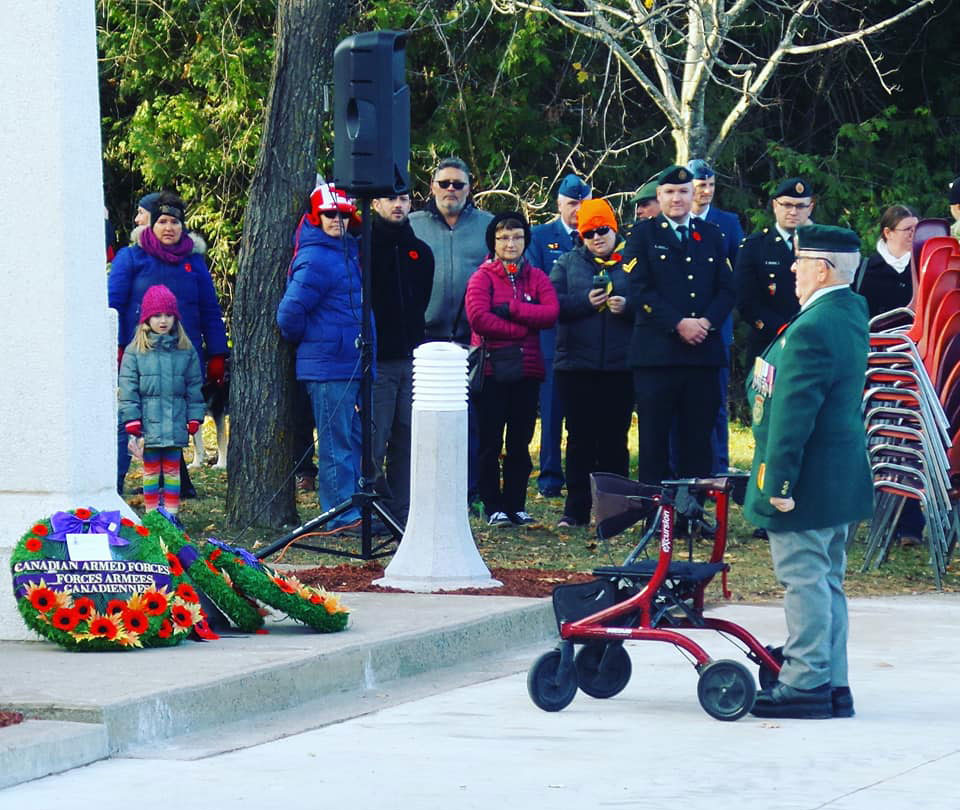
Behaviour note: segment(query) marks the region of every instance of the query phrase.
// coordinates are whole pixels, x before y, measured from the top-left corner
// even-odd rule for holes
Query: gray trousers
[[[846,542],[853,523],[828,528],[790,532],[768,532],[774,572],[785,589],[784,604],[788,633],[784,649],[785,662],[779,677],[781,682],[799,689],[811,689],[828,683],[835,687],[848,685],[847,656],[848,616],[843,584],[846,567]]]
[[[405,524],[409,510],[411,441],[412,433],[412,359],[391,361],[378,361],[372,391],[372,407],[373,425],[372,448],[374,466],[377,472],[375,485],[376,491],[384,496],[384,505],[401,524]]]

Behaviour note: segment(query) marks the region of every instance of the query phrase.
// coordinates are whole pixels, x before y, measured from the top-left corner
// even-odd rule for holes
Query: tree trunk
[[[295,462],[292,427],[292,405],[295,382],[292,347],[281,339],[274,317],[285,287],[286,275],[292,254],[292,236],[315,182],[324,83],[332,84],[332,62],[338,28],[345,19],[347,4],[318,0],[278,0],[276,23],[276,47],[265,122],[258,158],[245,213],[232,320],[233,351],[231,393],[231,443],[228,464],[227,518],[231,524],[245,526],[254,523],[274,527],[297,522],[292,471]]]

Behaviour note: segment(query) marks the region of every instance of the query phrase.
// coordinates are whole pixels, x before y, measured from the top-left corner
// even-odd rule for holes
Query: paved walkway
[[[317,730],[204,759],[176,759],[176,740],[140,754],[148,758],[117,758],[0,791],[1,809],[53,808],[64,801],[75,807],[128,808],[165,795],[178,809],[315,807],[364,808],[484,808],[508,803],[523,810],[564,807],[711,808],[745,804],[766,810],[871,810],[927,808],[956,810],[960,797],[960,693],[954,682],[960,659],[956,644],[960,622],[960,596],[942,595],[851,602],[851,675],[858,715],[852,720],[806,721],[764,721],[749,717],[732,724],[711,720],[697,704],[695,672],[674,649],[650,643],[629,645],[634,665],[633,680],[621,695],[603,702],[580,695],[560,714],[547,714],[533,707],[526,694],[523,672],[460,688],[435,687],[441,691],[384,708]],[[726,606],[715,613],[743,623],[765,641],[783,638],[782,612],[778,607]],[[706,645],[718,657],[741,658],[724,640]]]

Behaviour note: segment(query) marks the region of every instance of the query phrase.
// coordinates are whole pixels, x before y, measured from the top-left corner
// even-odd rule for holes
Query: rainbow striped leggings
[[[180,463],[181,449],[177,447],[145,447],[143,453],[143,490],[144,506],[146,511],[155,511],[159,505],[161,472],[163,477],[163,504],[165,509],[173,515],[179,511],[180,495]]]

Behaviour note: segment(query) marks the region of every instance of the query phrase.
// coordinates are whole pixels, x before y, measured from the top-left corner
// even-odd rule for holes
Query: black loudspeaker
[[[359,196],[391,196],[409,191],[410,113],[410,95],[405,80],[405,52],[406,32],[390,31],[374,31],[349,36],[337,45],[334,56],[334,183],[337,188]]]

